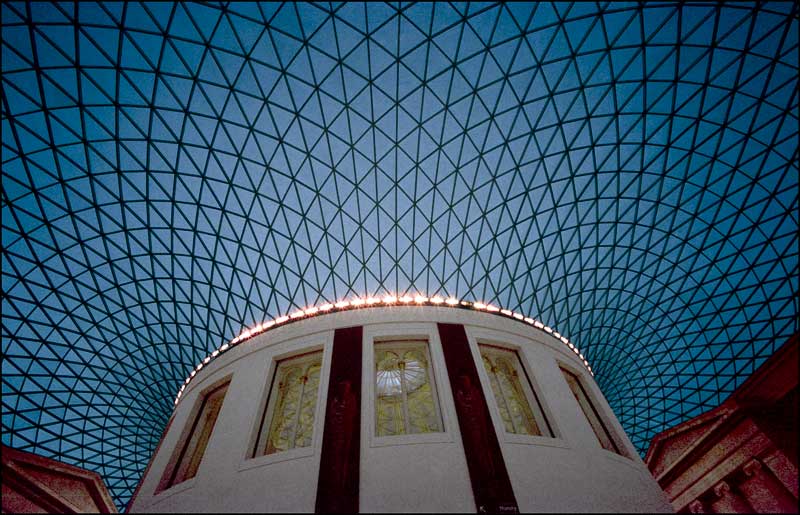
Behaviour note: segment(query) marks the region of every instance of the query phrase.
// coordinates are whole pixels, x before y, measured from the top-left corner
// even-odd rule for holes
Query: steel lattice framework
[[[390,4],[9,3],[2,4],[2,442],[101,472],[121,508],[128,500],[165,426],[177,388],[200,359],[246,327],[299,308],[353,296],[420,293],[492,302],[544,321],[581,346],[621,423],[642,452],[654,433],[717,405],[798,327],[798,8],[796,3],[707,5],[694,3]]]

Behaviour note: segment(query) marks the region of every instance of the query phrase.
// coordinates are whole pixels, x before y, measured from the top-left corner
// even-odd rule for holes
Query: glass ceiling
[[[9,3],[2,4],[2,443],[95,470],[103,476],[120,508],[128,501],[169,416],[176,391],[197,362],[246,327],[306,306],[354,296],[417,293],[488,302],[535,317],[569,337],[586,355],[606,396],[640,452],[655,433],[717,405],[798,328],[798,10],[797,3],[704,5],[592,3],[524,4],[138,4]]]

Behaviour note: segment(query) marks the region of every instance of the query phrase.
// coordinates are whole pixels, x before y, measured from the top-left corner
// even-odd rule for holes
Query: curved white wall
[[[524,512],[672,512],[670,505],[631,444],[582,362],[557,339],[528,325],[487,313],[439,307],[396,306],[355,310],[318,316],[273,329],[233,348],[208,364],[190,383],[176,407],[173,419],[130,507],[130,512],[262,512],[269,511],[314,512],[334,329],[363,325],[363,354],[359,501],[360,511],[476,511],[468,470],[436,322],[464,324],[519,509]],[[428,338],[445,432],[380,438],[374,436],[373,340],[408,336]],[[249,458],[276,360],[315,348],[323,349],[323,366],[312,447],[253,458]],[[556,434],[555,438],[506,434],[479,355],[478,342],[498,344],[517,349]],[[228,377],[231,382],[196,477],[155,493],[187,424],[191,424],[200,394]],[[611,431],[615,434],[627,457],[603,450],[559,369],[560,364],[579,374]]]

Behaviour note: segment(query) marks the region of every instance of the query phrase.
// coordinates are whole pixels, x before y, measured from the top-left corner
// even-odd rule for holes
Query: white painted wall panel
[[[506,435],[481,363],[476,363],[520,511],[571,512],[611,512],[615,511],[672,512],[669,503],[628,440],[590,375],[575,354],[554,337],[526,324],[492,314],[449,308],[396,306],[365,309],[321,315],[267,331],[229,350],[208,364],[190,383],[176,408],[173,422],[131,508],[130,512],[263,512],[268,511],[307,512],[314,511],[333,331],[337,327],[364,325],[361,431],[360,510],[380,512],[448,511],[471,512],[475,507],[450,388],[435,322],[465,324],[473,356],[478,358],[478,342],[517,348],[556,434],[556,438]],[[402,335],[428,338],[445,431],[439,434],[376,438],[374,434],[374,404],[372,343],[375,338]],[[315,348],[324,348],[323,368],[312,448],[256,458],[249,458],[275,360]],[[230,375],[232,381],[196,478],[153,495],[202,390]],[[630,457],[623,457],[602,449],[561,374],[559,362],[578,372],[610,429],[616,433]]]

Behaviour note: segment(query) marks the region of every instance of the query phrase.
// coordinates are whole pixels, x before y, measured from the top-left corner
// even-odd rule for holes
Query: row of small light
[[[500,308],[491,304],[464,301],[451,297],[446,299],[440,296],[426,297],[419,295],[413,297],[406,295],[401,297],[392,296],[361,298],[333,303],[327,303],[317,307],[312,307],[270,320],[243,332],[232,340],[214,351],[193,369],[182,385],[174,401],[176,405],[189,383],[196,374],[213,359],[230,348],[263,332],[286,323],[318,315],[339,311],[357,308],[402,305],[428,305],[454,307],[478,310],[501,315],[521,321],[542,330],[558,339],[572,350],[582,361],[587,370],[594,376],[590,365],[578,348],[565,337],[551,328],[534,319],[509,310]]]

